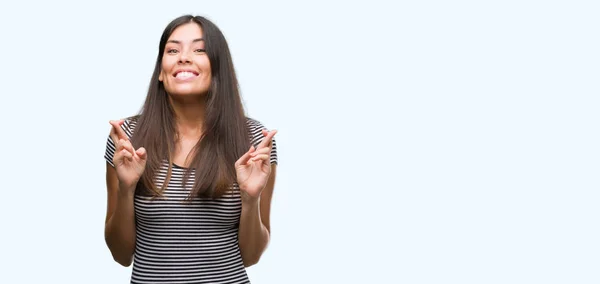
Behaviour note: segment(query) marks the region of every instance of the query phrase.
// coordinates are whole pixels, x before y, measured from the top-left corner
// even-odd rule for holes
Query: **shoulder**
[[[247,117],[246,118],[247,125],[251,140],[254,144],[258,139],[258,141],[262,140],[263,137],[262,130],[269,130],[265,125],[255,118]]]
[[[246,117],[246,121],[247,125],[250,130],[259,130],[266,129],[266,127],[258,120],[254,118],[248,117]]]

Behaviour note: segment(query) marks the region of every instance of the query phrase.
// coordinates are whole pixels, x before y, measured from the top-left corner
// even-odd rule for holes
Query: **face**
[[[163,84],[168,94],[178,96],[204,95],[208,92],[211,80],[211,72],[209,59],[205,51],[205,44],[203,38],[203,33],[201,27],[195,23],[188,23],[176,28],[167,41],[162,59],[161,68],[159,79]]]

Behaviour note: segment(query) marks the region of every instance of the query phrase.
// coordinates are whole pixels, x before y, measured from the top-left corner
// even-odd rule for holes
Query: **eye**
[[[177,52],[177,50],[175,49],[168,49],[167,52],[169,54],[173,54]]]
[[[205,49],[196,49],[195,52],[202,53],[202,52],[206,52]]]

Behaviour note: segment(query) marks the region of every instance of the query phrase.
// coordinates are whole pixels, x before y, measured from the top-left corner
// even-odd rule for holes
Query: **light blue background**
[[[123,1],[5,1],[0,4],[1,59],[2,179],[0,283],[128,283],[131,269],[114,263],[103,239],[106,202],[104,149],[110,120],[134,114],[142,104],[154,64],[160,34],[169,20],[186,13],[203,15],[215,21],[229,41],[248,113],[271,129],[278,129],[279,167],[272,212],[272,242],[258,265],[247,270],[253,283],[600,283],[599,173],[599,5],[594,1],[367,1],[357,2],[163,1],[154,3]]]

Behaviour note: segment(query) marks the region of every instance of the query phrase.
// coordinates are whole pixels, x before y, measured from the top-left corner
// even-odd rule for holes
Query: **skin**
[[[166,45],[159,80],[163,82],[176,116],[178,135],[177,144],[173,154],[175,164],[188,167],[188,157],[193,156],[192,149],[201,136],[205,105],[204,98],[209,89],[211,80],[210,63],[204,48],[202,29],[195,22],[179,26],[171,35]],[[132,261],[135,245],[135,221],[133,204],[135,187],[144,170],[146,162],[146,150],[142,147],[135,150],[121,127],[123,120],[109,121],[112,127],[110,134],[117,148],[113,159],[114,168],[107,162],[106,175],[108,202],[105,227],[105,239],[115,261],[124,266],[129,266]],[[243,262],[246,267],[256,264],[267,247],[270,237],[270,209],[276,174],[276,165],[271,165],[269,160],[272,147],[272,140],[277,131],[263,131],[264,140],[256,147],[251,147],[235,164],[242,201],[242,210],[238,238]],[[180,78],[175,75],[182,70],[186,70],[195,76]]]

